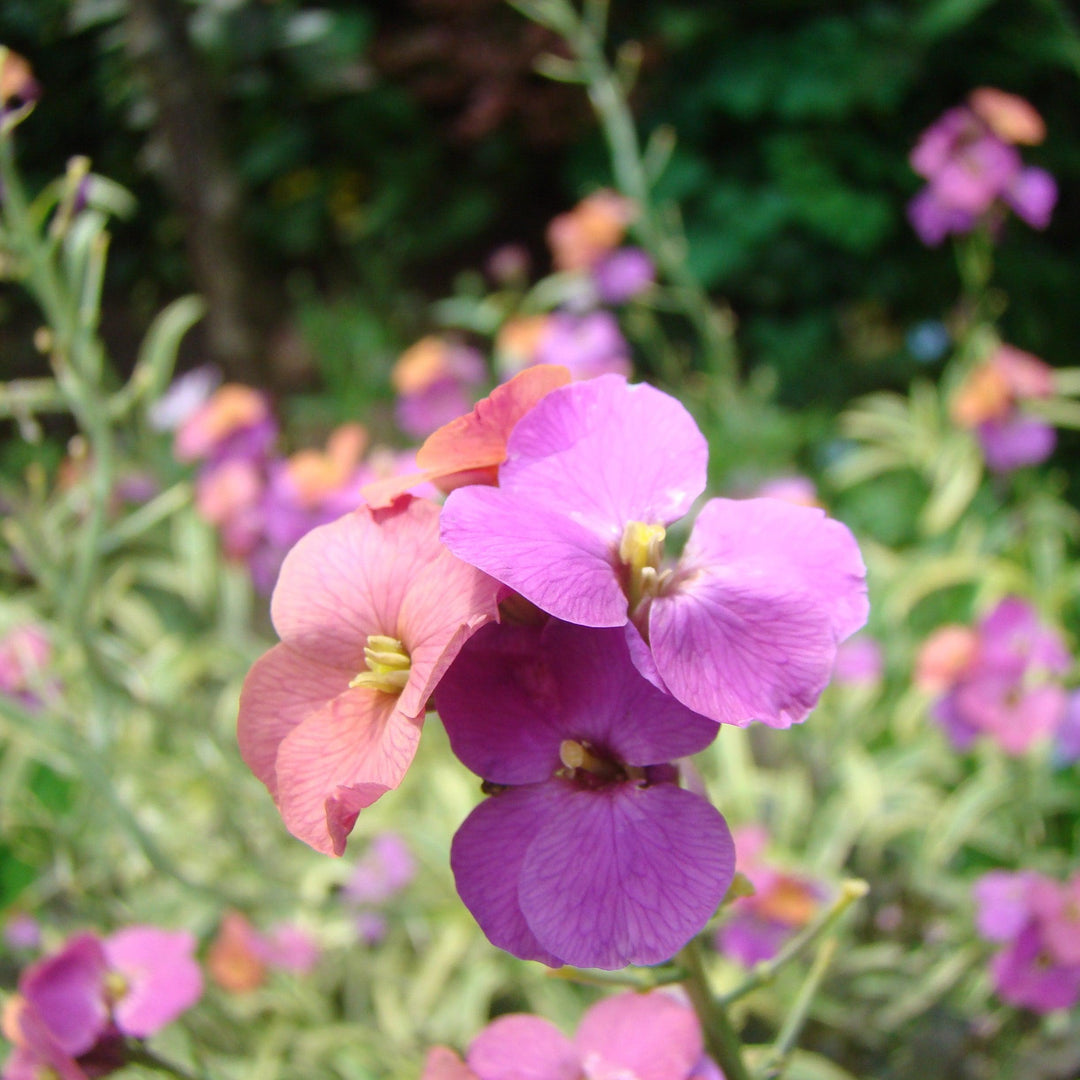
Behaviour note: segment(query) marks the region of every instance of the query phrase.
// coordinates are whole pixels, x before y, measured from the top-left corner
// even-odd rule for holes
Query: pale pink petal
[[[286,556],[273,596],[271,611],[276,630],[285,643],[322,663],[356,673],[364,669],[364,645],[369,634],[398,636],[398,616],[406,590],[438,551],[439,507],[425,500],[403,497],[387,510],[373,511],[365,506],[305,535]]]
[[[238,738],[241,755],[248,766],[276,797],[275,764],[280,744],[294,728],[348,689],[348,684],[355,673],[328,666],[311,657],[299,654],[286,645],[278,644],[257,661],[246,678],[241,692],[238,723]]]
[[[114,1007],[114,1020],[123,1034],[137,1038],[149,1037],[168,1024],[200,999],[203,988],[202,973],[193,955],[196,945],[194,936],[184,931],[172,932],[149,926],[131,926],[105,939],[104,946],[110,968],[124,976],[128,989]]]
[[[521,867],[518,897],[526,923],[541,945],[569,965],[615,969],[631,964],[655,964],[667,961],[703,928],[725,895],[734,872],[734,843],[721,814],[704,799],[669,784],[640,788],[625,783],[596,791],[578,790],[569,785],[545,784],[554,792],[544,824],[531,841]]]
[[[496,580],[457,558],[441,545],[410,583],[399,610],[397,634],[411,660],[410,678],[400,697],[399,707],[406,716],[421,716],[435,687],[467,639],[480,627],[498,617],[498,596],[502,588]]]
[[[339,855],[360,811],[399,784],[415,753],[423,721],[405,717],[397,710],[397,695],[357,687],[342,694],[298,725],[281,743],[276,760],[277,800],[285,825],[296,836],[323,853]]]
[[[522,959],[535,960],[555,967],[561,960],[541,946],[522,914],[518,896],[518,880],[521,866],[539,821],[545,820],[552,797],[551,784],[537,784],[512,788],[488,798],[475,808],[453,837],[450,861],[459,895],[491,943]]]
[[[643,994],[628,992],[598,1002],[585,1013],[574,1040],[591,1077],[615,1077],[631,1075],[637,1080],[682,1080],[689,1075],[701,1056],[704,1048],[700,1026],[693,1009],[670,994],[659,992]]]
[[[468,1064],[480,1080],[581,1080],[580,1058],[573,1044],[551,1023],[537,1016],[517,1014],[498,1017],[473,1040],[467,1054]]]
[[[467,487],[451,493],[443,511],[442,539],[456,555],[499,580],[548,613],[567,621],[590,626],[621,626],[627,619],[627,603],[616,572],[617,535],[603,536],[559,511],[536,504],[529,495],[516,495],[503,488]]]
[[[653,602],[649,616],[650,644],[658,668],[671,693],[690,708],[718,722],[743,726],[755,719],[780,728],[803,720],[814,706],[831,675],[836,647],[828,612],[801,585],[778,571],[774,576],[744,576],[736,566],[721,572],[700,572],[677,591]]]

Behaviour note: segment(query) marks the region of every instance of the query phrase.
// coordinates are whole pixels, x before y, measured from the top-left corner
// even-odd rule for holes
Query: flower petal
[[[749,581],[735,569],[721,573],[701,572],[678,592],[654,601],[649,616],[650,641],[656,664],[671,693],[687,706],[719,722],[743,726],[756,719],[776,727],[787,727],[806,718],[830,678],[837,646],[825,611],[795,583],[779,578]]]
[[[85,933],[72,938],[59,953],[36,962],[24,972],[19,981],[19,991],[27,1002],[30,1009],[42,1022],[61,1051],[74,1057],[90,1049],[107,1027],[108,1017],[105,998],[106,959],[101,941],[92,934]]]
[[[618,535],[603,536],[563,513],[537,503],[527,492],[518,495],[501,488],[470,486],[451,493],[443,510],[442,540],[455,555],[499,580],[548,613],[570,622],[591,626],[621,626],[627,619],[627,600],[621,588],[615,566]]]
[[[103,942],[110,968],[124,975],[129,988],[113,1008],[117,1026],[123,1034],[137,1038],[145,1038],[155,1033],[193,1005],[201,997],[203,986],[201,970],[193,956],[196,945],[194,936],[184,931],[174,932],[151,926],[131,926],[112,935]]]
[[[552,799],[551,784],[513,788],[489,798],[477,806],[458,830],[452,842],[450,861],[459,895],[491,943],[519,958],[559,966],[561,960],[541,945],[525,921],[518,898],[518,877],[529,844],[548,815]]]
[[[560,783],[543,785],[554,792],[540,830],[532,839],[522,864],[518,891],[521,912],[538,942],[566,964],[612,969],[632,964],[657,964],[669,959],[704,927],[726,893],[734,872],[734,843],[721,814],[704,799],[666,783],[646,788],[621,783],[598,791],[584,791]]]
[[[522,1014],[512,1014],[499,1017],[485,1028],[471,1043],[467,1055],[468,1065],[480,1080],[578,1080],[581,1076],[579,1055],[574,1046],[553,1024],[537,1016]]]
[[[359,811],[399,784],[415,753],[423,721],[403,716],[397,708],[397,695],[357,687],[342,694],[294,729],[281,743],[276,762],[277,801],[286,826],[296,836],[323,853],[340,855]]]
[[[305,535],[286,556],[272,599],[271,614],[279,636],[296,651],[354,675],[364,668],[364,644],[371,633],[398,637],[398,618],[403,599],[412,582],[440,551],[438,536],[439,508],[434,503],[405,496],[388,509],[376,512],[365,506]]]
[[[637,1080],[685,1080],[702,1055],[704,1048],[700,1025],[693,1011],[687,1004],[664,992],[642,994],[629,992],[602,1000],[587,1010],[578,1029],[575,1041],[586,1067],[595,1061],[595,1065],[588,1075],[611,1076],[631,1075]]]
[[[285,644],[277,644],[255,663],[246,678],[241,692],[238,723],[238,740],[242,759],[275,797],[277,791],[275,764],[280,745],[293,729],[348,689],[350,673],[321,663],[310,657],[299,654]]]

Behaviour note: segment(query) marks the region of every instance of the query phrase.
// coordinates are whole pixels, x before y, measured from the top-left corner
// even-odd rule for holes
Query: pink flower
[[[603,1000],[586,1010],[574,1039],[567,1038],[553,1024],[539,1017],[525,1014],[502,1015],[490,1024],[470,1043],[465,1062],[445,1047],[435,1047],[429,1054],[421,1080],[619,1080],[724,1080],[715,1065],[705,1057],[700,1026],[692,1009],[680,997],[660,990],[643,994],[627,992]]]
[[[290,832],[320,851],[340,855],[359,811],[399,784],[414,756],[430,694],[462,645],[477,628],[496,617],[497,583],[451,555],[438,539],[439,509],[432,503],[404,496],[385,511],[362,508],[307,534],[286,557],[272,598],[271,615],[282,641],[257,662],[246,679],[241,696],[238,732],[242,757],[272,794]]]

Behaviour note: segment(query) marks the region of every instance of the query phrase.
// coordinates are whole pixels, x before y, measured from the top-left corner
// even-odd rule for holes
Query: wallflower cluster
[[[978,932],[987,940],[1004,946],[991,961],[991,974],[996,991],[1007,1002],[1041,1013],[1072,1007],[1080,998],[1080,871],[1062,882],[1033,871],[993,871],[981,877],[974,887]]]
[[[988,466],[993,472],[1004,473],[1023,467],[1042,463],[1052,454],[1056,444],[1056,432],[1052,425],[1024,410],[1025,402],[1051,398],[1055,392],[1054,369],[1034,355],[1002,343],[981,363],[970,371],[953,398],[950,410],[952,418],[957,425],[974,431]]]
[[[972,91],[966,104],[948,110],[922,134],[909,159],[912,169],[929,182],[908,204],[908,219],[924,244],[937,247],[949,234],[967,234],[982,226],[998,232],[1010,210],[1033,228],[1046,229],[1057,199],[1057,187],[1053,177],[1043,169],[1024,165],[1016,146],[1041,144],[1045,136],[1045,124],[1035,109],[1026,100],[988,86]]]
[[[340,855],[359,812],[400,782],[416,750],[428,704],[433,696],[456,756],[481,779],[488,795],[453,839],[451,861],[460,895],[491,941],[515,955],[548,963],[610,968],[666,961],[704,926],[722,899],[734,873],[734,845],[722,816],[704,797],[680,787],[678,761],[709,746],[722,723],[786,726],[805,719],[831,675],[838,643],[863,625],[867,610],[863,563],[850,532],[818,509],[767,499],[706,501],[677,563],[664,557],[666,527],[688,514],[706,485],[707,443],[683,405],[657,389],[610,374],[575,383],[564,370],[529,368],[430,439],[420,453],[421,478],[451,490],[444,506],[376,485],[367,506],[308,533],[286,557],[270,609],[281,641],[251,669],[241,696],[239,735],[242,756],[275,798],[288,829],[319,850]]]
[[[463,1060],[451,1049],[437,1046],[430,1051],[420,1080],[504,1080],[508,1077],[541,1077],[552,1080],[591,1080],[629,1078],[644,1080],[723,1080],[723,1073],[704,1052],[702,1033],[694,1010],[676,994],[656,990],[647,994],[625,993],[600,1001],[586,1011],[572,1040],[544,1019],[524,1013],[499,1016],[473,1039]]]
[[[103,1076],[125,1065],[130,1055],[129,1040],[141,1040],[157,1033],[198,1001],[204,988],[201,971],[193,956],[195,941],[190,933],[163,930],[153,926],[133,925],[104,938],[85,932],[70,939],[61,950],[30,965],[19,977],[17,993],[5,1005],[2,1031],[15,1047],[4,1065],[3,1080],[37,1080],[44,1075],[74,1080]]]
[[[1071,667],[1071,657],[1059,633],[1043,625],[1032,605],[1016,596],[1003,599],[973,628],[956,625],[943,626],[924,643],[916,664],[916,684],[937,696],[931,714],[957,750],[968,750],[980,736],[989,737],[1011,756],[1024,754],[1037,742],[1054,736],[1066,717],[1067,696],[1060,679]]]

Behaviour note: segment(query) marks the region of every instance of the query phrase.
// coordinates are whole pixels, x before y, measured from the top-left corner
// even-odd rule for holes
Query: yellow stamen
[[[616,763],[594,753],[587,744],[573,740],[563,740],[560,745],[559,751],[561,763],[568,769],[585,771],[603,779],[610,779],[618,775],[620,770]]]
[[[626,588],[631,612],[644,600],[657,594],[663,578],[659,570],[663,558],[666,530],[662,525],[631,521],[626,526],[619,545],[618,556],[627,572]]]
[[[108,972],[105,977],[105,994],[110,1003],[115,1004],[124,998],[130,990],[129,981],[119,972],[114,970]]]
[[[359,673],[349,684],[350,688],[361,687],[394,694],[400,693],[408,682],[411,666],[411,661],[400,640],[386,635],[368,635],[364,651],[367,670]]]

